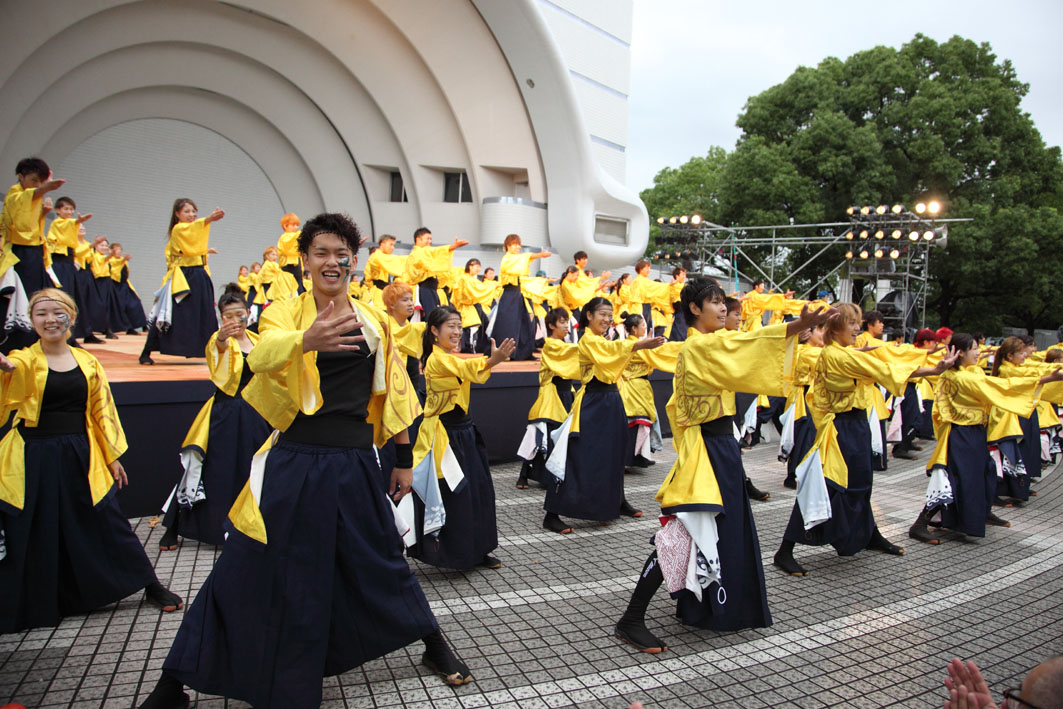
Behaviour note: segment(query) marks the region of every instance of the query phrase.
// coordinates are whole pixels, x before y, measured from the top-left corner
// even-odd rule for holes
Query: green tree
[[[744,133],[725,162],[712,196],[720,223],[748,225],[796,222],[843,221],[849,204],[911,203],[932,197],[944,203],[949,217],[975,216],[974,223],[952,226],[947,251],[933,253],[931,306],[943,324],[989,329],[1003,324],[1055,327],[1063,317],[1052,283],[1063,244],[1063,168],[1058,147],[1047,148],[1021,102],[1029,87],[1019,81],[1009,60],[998,61],[989,46],[955,36],[943,44],[919,34],[900,49],[878,46],[843,60],[828,57],[815,68],[801,67],[785,81],[749,99],[737,123]],[[834,266],[827,258],[808,270],[806,285]],[[812,249],[799,247],[791,253],[791,266],[805,261]]]

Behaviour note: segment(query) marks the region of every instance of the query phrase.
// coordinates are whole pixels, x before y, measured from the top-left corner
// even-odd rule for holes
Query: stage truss
[[[852,301],[854,279],[869,282],[876,309],[882,311],[888,327],[910,329],[924,326],[930,274],[931,253],[935,247],[945,249],[949,223],[971,221],[967,219],[937,219],[896,207],[879,207],[853,208],[848,222],[725,227],[693,217],[662,217],[656,220],[661,231],[653,261],[663,270],[675,265],[690,264],[694,272],[716,276],[730,290],[741,291],[744,285],[763,278],[767,289],[779,292],[795,290],[795,297],[813,299],[820,290],[830,290],[838,301]],[[798,287],[800,277],[812,264],[825,259],[838,263],[825,274]],[[789,257],[797,247],[814,247],[814,253],[798,264],[787,267]]]

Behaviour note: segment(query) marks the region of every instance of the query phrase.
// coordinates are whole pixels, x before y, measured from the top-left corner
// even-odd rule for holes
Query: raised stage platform
[[[145,335],[121,335],[119,340],[84,347],[104,364],[130,447],[121,462],[130,476],[130,486],[118,493],[121,506],[128,517],[148,516],[157,513],[181,473],[178,451],[190,425],[203,404],[215,392],[204,359],[191,359],[153,354],[154,366],[139,365],[138,358],[145,341]],[[538,360],[527,362],[507,362],[496,367],[490,381],[472,386],[470,413],[482,434],[492,463],[514,460],[527,423],[527,413],[536,397],[538,388]],[[651,376],[664,436],[670,435],[663,408],[671,392],[671,375],[656,372]]]

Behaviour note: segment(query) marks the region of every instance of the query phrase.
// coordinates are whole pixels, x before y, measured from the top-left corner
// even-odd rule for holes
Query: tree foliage
[[[1055,328],[1063,319],[1063,300],[1055,297],[1053,280],[1063,264],[1063,168],[1058,147],[1048,148],[1020,102],[1028,90],[1008,60],[998,61],[989,46],[955,36],[943,44],[920,34],[899,49],[878,46],[844,59],[827,58],[814,68],[801,67],[784,82],[750,98],[736,123],[743,132],[733,152],[720,156],[715,188],[708,199],[717,209],[714,221],[741,225],[842,221],[850,204],[912,203],[933,198],[944,203],[947,217],[974,217],[974,222],[951,226],[947,250],[932,253],[933,288],[929,304],[942,324],[990,331],[1004,324]],[[663,169],[645,199],[653,215],[669,212],[666,182],[684,173]],[[790,255],[794,263],[804,262],[810,249],[797,249]],[[812,278],[836,265],[825,261]],[[685,192],[682,199],[698,202]]]

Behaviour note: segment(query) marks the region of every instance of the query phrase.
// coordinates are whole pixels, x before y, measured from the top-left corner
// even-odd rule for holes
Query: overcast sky
[[[652,185],[654,175],[665,166],[676,167],[716,144],[732,150],[740,131],[733,125],[747,98],[783,81],[799,66],[814,66],[827,56],[843,58],[876,45],[900,46],[921,32],[942,43],[954,35],[990,44],[999,61],[1007,57],[1030,90],[1023,104],[1048,145],[1063,144],[1063,0],[1018,0],[1008,3],[981,0],[864,2],[832,0],[777,1],[761,0],[635,0],[627,171],[627,184],[638,192]]]

